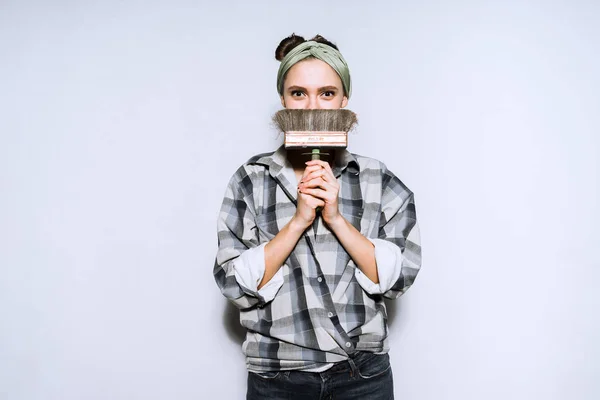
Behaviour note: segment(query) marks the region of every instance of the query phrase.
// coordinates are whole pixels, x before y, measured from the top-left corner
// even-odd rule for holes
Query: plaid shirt
[[[374,245],[380,283],[376,284],[364,275],[320,217],[304,233],[283,265],[269,282],[258,291],[257,286],[264,274],[264,247],[295,214],[297,195],[296,178],[282,145],[276,152],[255,156],[239,168],[229,182],[218,218],[218,249],[214,269],[214,277],[223,294],[239,308],[241,324],[248,330],[243,348],[249,371],[300,370],[321,371],[359,351],[383,353],[388,351],[387,315],[383,297],[396,299],[411,286],[421,266],[421,250],[413,194],[383,163],[342,150],[337,152],[332,168],[340,186],[338,201],[340,213]]]

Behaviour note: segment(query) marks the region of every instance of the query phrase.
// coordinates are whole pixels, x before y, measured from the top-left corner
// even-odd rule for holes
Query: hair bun
[[[279,44],[275,51],[275,57],[278,61],[282,61],[285,56],[294,48],[300,44],[306,41],[303,37],[299,36],[293,34],[288,37],[284,38]]]
[[[322,36],[318,34],[316,36],[309,40],[314,41],[320,43],[325,44],[339,51],[338,47],[333,43],[329,41]]]

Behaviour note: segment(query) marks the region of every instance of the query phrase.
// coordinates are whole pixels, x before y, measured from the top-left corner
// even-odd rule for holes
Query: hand
[[[330,166],[327,162],[320,160],[313,160],[306,162],[307,166],[300,184],[299,189],[303,196],[309,196],[322,202],[319,206],[323,207],[322,212],[322,216],[325,222],[330,225],[340,217],[338,206],[339,184],[333,173]]]
[[[294,219],[303,230],[309,227],[313,222],[316,217],[316,209],[320,207],[324,207],[325,203],[323,200],[309,194],[304,190],[308,190],[304,185],[311,173],[317,170],[321,170],[322,166],[313,166],[311,167],[307,167],[304,172],[298,186],[297,207]]]

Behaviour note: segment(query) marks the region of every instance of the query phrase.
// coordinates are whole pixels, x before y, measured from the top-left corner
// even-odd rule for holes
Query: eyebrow
[[[318,91],[327,91],[325,90],[336,91],[340,89],[335,86],[326,86],[318,88]],[[295,86],[290,86],[287,91],[300,90],[306,91],[306,88],[300,86],[294,85]]]

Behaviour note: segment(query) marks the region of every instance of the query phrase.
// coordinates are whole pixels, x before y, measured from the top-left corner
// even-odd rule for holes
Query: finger
[[[308,189],[303,189],[303,194],[307,194],[312,196],[323,201],[327,204],[331,204],[334,203],[336,198],[332,193],[319,188],[306,188]]]
[[[304,182],[303,182],[300,187],[304,190],[304,189],[315,188],[321,188],[324,190],[334,192],[336,191],[336,186],[326,181],[320,177],[308,181]]]
[[[310,173],[305,177],[303,179],[304,182],[309,181],[313,179],[322,178],[325,180],[328,180],[325,178],[326,172],[323,168],[321,168],[317,170]]]
[[[317,207],[321,207],[325,206],[325,201],[308,193],[306,192],[308,191],[303,191],[299,196],[304,203],[309,207],[313,209],[316,209]]]
[[[329,163],[321,160],[313,160],[306,162],[307,165],[312,167],[313,166],[317,166],[317,165],[321,166],[324,171],[326,172],[327,176],[327,180],[335,180],[335,177]]]
[[[309,187],[318,186],[322,187],[325,189],[330,190],[338,194],[340,188],[339,184],[337,180],[329,180],[332,178],[325,175],[321,175],[313,179],[308,179],[304,180],[301,184]]]
[[[314,164],[316,165],[307,165],[305,168],[305,172],[309,172],[321,169],[324,169],[324,167]]]
[[[307,166],[304,171],[302,176],[302,180],[311,173],[315,171],[318,171],[322,169],[320,166],[316,165],[312,166]]]
[[[325,168],[325,165],[329,165],[328,162],[321,160],[310,160],[306,162],[305,163],[305,164],[311,166],[315,165],[319,165],[323,168]]]
[[[324,163],[324,170],[326,171],[326,175],[329,179],[333,179],[335,181],[336,179],[333,172],[331,167],[329,163]]]

